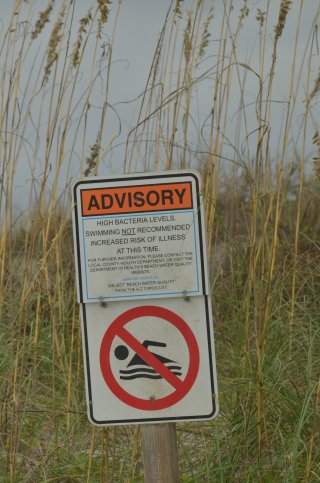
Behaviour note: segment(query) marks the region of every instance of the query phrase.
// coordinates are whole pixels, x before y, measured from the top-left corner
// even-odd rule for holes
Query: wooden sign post
[[[179,483],[178,455],[177,446],[176,427],[176,423],[167,423],[163,424],[141,425],[142,441],[142,446],[144,469],[144,479],[145,483]]]

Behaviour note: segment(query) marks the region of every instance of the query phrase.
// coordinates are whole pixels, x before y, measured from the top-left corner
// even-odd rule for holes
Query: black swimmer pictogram
[[[128,363],[125,370],[120,370],[120,379],[125,380],[130,380],[139,378],[162,379],[163,377],[146,362],[137,354],[135,354]],[[174,374],[177,376],[181,376],[181,366],[177,362],[156,353],[150,351],[154,356]],[[119,360],[125,360],[129,355],[129,351],[127,347],[123,345],[120,345],[115,348],[114,355]],[[146,349],[151,346],[156,347],[166,347],[167,344],[160,342],[145,340],[142,344]]]

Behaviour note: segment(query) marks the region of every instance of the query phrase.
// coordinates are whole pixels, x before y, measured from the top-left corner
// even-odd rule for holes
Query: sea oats
[[[275,33],[275,40],[279,39],[282,34],[285,24],[287,15],[290,9],[292,2],[291,0],[281,0],[278,22],[274,29]]]
[[[318,147],[318,155],[315,156],[311,159],[313,159],[313,163],[314,173],[317,179],[320,181],[320,138],[319,131],[316,131],[312,139],[312,143]]]
[[[112,3],[111,0],[97,0],[98,6],[100,13],[100,17],[98,21],[98,38],[101,38],[101,33],[103,25],[107,22],[110,11],[109,6]]]
[[[183,2],[183,0],[176,0],[176,5],[174,11],[180,18],[182,15],[182,10],[181,5]]]
[[[63,37],[61,30],[63,26],[63,21],[65,14],[66,10],[65,5],[63,5],[53,29],[50,38],[47,50],[47,60],[45,68],[44,80],[45,84],[48,80],[51,73],[52,66],[58,57],[58,47]]]
[[[111,0],[97,0],[98,6],[100,13],[100,18],[101,24],[103,24],[107,22],[109,14],[109,5],[112,3]]]
[[[100,140],[101,136],[99,132],[98,134],[95,142],[90,148],[90,155],[87,159],[86,157],[86,162],[88,166],[84,173],[85,176],[89,176],[92,172],[92,170],[96,167],[100,150]]]
[[[55,2],[55,0],[51,0],[48,5],[46,9],[42,12],[40,12],[40,14],[39,18],[36,23],[35,27],[31,34],[31,38],[34,39],[38,37],[38,36],[42,31],[46,23],[49,22],[50,18],[50,14],[53,9]]]
[[[211,35],[209,31],[209,27],[210,23],[213,18],[213,8],[211,7],[209,11],[208,17],[204,23],[204,27],[203,32],[201,38],[198,55],[199,60],[203,58],[205,53],[205,50],[209,43],[209,39]]]
[[[86,33],[86,28],[89,23],[92,19],[92,15],[90,10],[87,15],[80,20],[80,26],[78,30],[78,34],[76,43],[75,43],[73,51],[71,57],[71,64],[74,68],[75,67],[79,64],[80,56],[80,50],[83,38],[83,34]]]
[[[257,12],[256,19],[260,24],[261,27],[263,27],[265,20],[266,14],[265,10],[264,12],[259,9],[258,7]]]
[[[313,136],[312,143],[320,147],[320,138],[319,131],[316,131],[315,135]]]
[[[249,9],[247,5],[247,0],[244,0],[244,4],[242,8],[240,10],[240,20],[242,22],[246,16],[247,18],[249,14]]]
[[[188,19],[186,28],[184,32],[184,55],[186,60],[186,64],[188,64],[189,63],[192,45],[191,38],[191,24],[192,10],[188,11]]]
[[[109,11],[109,5],[111,4],[111,0],[97,0],[99,9],[100,11],[100,19],[102,24],[106,23],[108,21]]]
[[[319,68],[319,72],[314,84],[314,86],[312,92],[310,94],[310,99],[311,99],[317,95],[319,93],[320,89],[320,70]]]
[[[320,182],[320,155],[313,157],[313,167],[315,176]]]

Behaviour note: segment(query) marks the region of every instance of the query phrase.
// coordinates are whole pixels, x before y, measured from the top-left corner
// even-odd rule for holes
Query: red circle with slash
[[[175,313],[168,309],[157,306],[138,306],[130,309],[123,313],[114,320],[106,332],[103,338],[100,349],[100,365],[103,377],[107,385],[114,395],[123,402],[132,407],[142,410],[158,410],[165,409],[179,402],[191,389],[196,379],[199,368],[199,349],[195,336],[185,321]],[[189,353],[189,365],[187,373],[183,381],[175,375],[128,331],[125,326],[133,320],[147,316],[157,317],[164,320],[177,329],[181,334],[186,342]],[[146,399],[137,397],[131,394],[127,391],[119,384],[114,375],[110,364],[111,352],[111,346],[116,336],[120,338],[132,349],[165,380],[172,386],[173,390],[170,394],[158,399]]]

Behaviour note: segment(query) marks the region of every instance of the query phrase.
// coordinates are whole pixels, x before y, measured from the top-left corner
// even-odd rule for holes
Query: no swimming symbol
[[[162,307],[154,306],[140,306],[128,310],[114,320],[103,337],[100,350],[100,365],[102,374],[108,387],[117,398],[129,406],[142,410],[159,410],[168,408],[183,399],[193,386],[198,374],[199,366],[199,350],[195,336],[185,321],[175,313]],[[181,366],[171,359],[149,349],[149,347],[166,347],[167,343],[147,340],[141,343],[125,326],[134,319],[138,325],[140,317],[155,317],[161,319],[167,324],[179,331],[184,340],[189,356],[189,364],[184,379],[181,379]],[[147,399],[131,394],[125,387],[125,381],[133,378],[140,374],[140,378],[145,378],[148,385],[148,379],[163,379],[173,388],[169,394],[158,399],[151,397]],[[111,359],[115,357],[120,360],[128,359],[129,353],[129,348],[134,351],[134,355],[120,374],[120,383],[111,366]],[[124,343],[117,346],[113,352],[112,344],[116,336]]]

